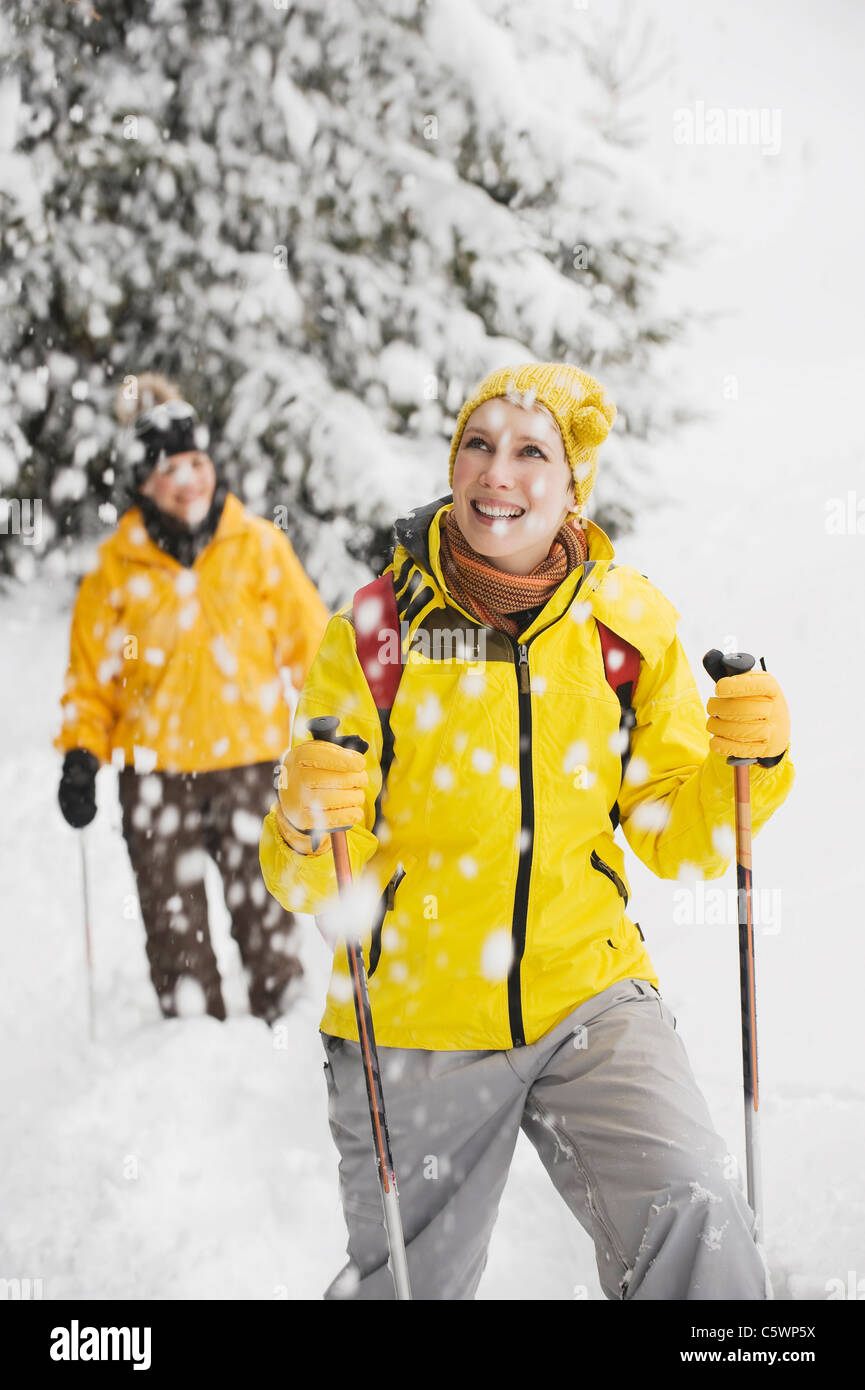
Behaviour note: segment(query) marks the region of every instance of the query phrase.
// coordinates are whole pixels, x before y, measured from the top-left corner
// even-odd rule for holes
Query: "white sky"
[[[865,106],[861,61],[865,50],[865,7],[857,0],[700,0],[699,5],[670,0],[642,0],[632,8],[641,21],[651,18],[672,48],[673,64],[662,82],[643,98],[650,140],[647,153],[668,180],[673,204],[696,212],[726,245],[719,247],[685,280],[694,303],[739,309],[736,317],[714,326],[702,349],[719,359],[746,354],[782,362],[809,360],[825,363],[863,354],[863,233],[865,229]],[[709,106],[780,109],[781,151],[774,156],[752,146],[684,146],[672,142],[673,111],[702,101]]]

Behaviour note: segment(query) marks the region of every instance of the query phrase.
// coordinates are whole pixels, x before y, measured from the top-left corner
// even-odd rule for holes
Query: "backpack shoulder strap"
[[[381,661],[384,645],[391,652],[400,653],[400,625],[392,572],[389,571],[357,590],[353,599],[353,614],[357,654],[380,715],[383,710],[391,711],[402,673],[402,661]]]
[[[387,572],[363,586],[355,593],[352,606],[357,655],[376,705],[382,732],[382,753],[380,762],[382,779],[375,809],[375,830],[380,826],[382,801],[394,755],[394,743],[390,717],[402,673],[400,622],[392,572]],[[391,655],[396,654],[396,660],[385,661],[381,659],[386,650]]]
[[[376,705],[382,732],[381,787],[376,800],[374,831],[379,829],[382,813],[382,801],[394,755],[394,743],[390,720],[391,712],[402,674],[400,619],[397,604],[394,572],[388,571],[362,587],[354,595],[352,607],[357,655]],[[400,863],[382,894],[378,912],[372,926],[367,973],[369,978],[375,973],[380,956],[382,926],[388,909],[393,907],[394,893],[405,871]],[[381,661],[383,650],[396,654],[396,661]]]
[[[636,721],[633,699],[634,690],[639,674],[641,656],[639,650],[596,619],[602,651],[606,679],[618,698],[621,710],[619,728],[624,735],[621,757],[621,783],[624,779],[631,753],[631,732]],[[617,799],[609,813],[614,829],[618,826],[620,817]]]

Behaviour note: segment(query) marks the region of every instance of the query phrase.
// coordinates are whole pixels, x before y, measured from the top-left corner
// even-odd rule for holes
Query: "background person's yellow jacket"
[[[137,507],[124,514],[115,533],[100,546],[98,566],[83,578],[74,609],[61,730],[55,744],[62,752],[81,746],[107,762],[116,748],[122,750],[126,765],[133,765],[136,746],[159,771],[205,771],[280,759],[289,741],[290,715],[278,671],[287,666],[297,689],[302,686],[327,622],[327,611],[284,534],[268,521],[250,515],[236,497],[229,493],[215,535],[187,570],[149,538]]]
[[[348,832],[352,868],[391,888],[384,924],[366,944],[376,1036],[381,1045],[433,1049],[503,1049],[537,1040],[586,999],[626,975],[658,983],[640,932],[625,910],[628,888],[623,849],[614,836],[609,812],[618,798],[623,832],[632,849],[657,875],[673,879],[687,863],[711,879],[727,868],[734,817],[732,768],[709,748],[706,711],[676,631],[677,611],[649,581],[631,568],[613,565],[613,548],[603,530],[588,522],[589,561],[572,572],[517,641],[487,628],[484,662],[435,659],[436,630],[478,626],[447,594],[439,563],[439,525],[450,504],[439,501],[398,524],[394,568],[400,615],[407,622],[410,649],[391,716],[395,754],[382,806],[384,825],[373,834],[382,739],[379,718],[356,652],[350,607],[332,617],[300,698],[294,738],[305,738],[303,719],[337,714],[342,734],[357,733],[369,743],[365,824]],[[331,853],[301,856],[282,841],[271,812],[262,828],[261,861],[267,888],[289,911],[317,913],[337,893]],[[620,789],[619,701],[606,680],[596,618],[639,649],[643,658],[634,695],[636,717],[628,777]],[[757,831],[788,793],[795,774],[787,752],[775,768],[752,767],[752,827]],[[321,1029],[327,1033],[357,1038],[345,951],[338,948]],[[529,690],[520,698],[520,666],[527,663]]]

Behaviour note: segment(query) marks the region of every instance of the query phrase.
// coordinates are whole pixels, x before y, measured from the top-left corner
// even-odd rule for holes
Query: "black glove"
[[[92,821],[96,813],[95,780],[100,762],[91,751],[83,748],[76,748],[66,752],[58,794],[61,812],[69,825],[77,829],[84,828]]]

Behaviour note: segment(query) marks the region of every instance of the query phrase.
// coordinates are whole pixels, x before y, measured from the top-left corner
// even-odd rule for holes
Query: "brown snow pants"
[[[200,988],[205,1012],[221,1020],[226,1014],[218,968],[210,937],[204,879],[205,856],[210,856],[220,871],[234,939],[238,945],[247,980],[251,1013],[271,1023],[280,1015],[283,994],[291,981],[303,972],[295,948],[295,921],[267,893],[260,871],[258,847],[262,820],[274,800],[273,763],[269,762],[199,773],[154,773],[143,775],[128,767],[119,776],[123,831],[136,880],[146,936],[150,974],[164,1017],[174,1017],[186,1011],[190,981]]]

